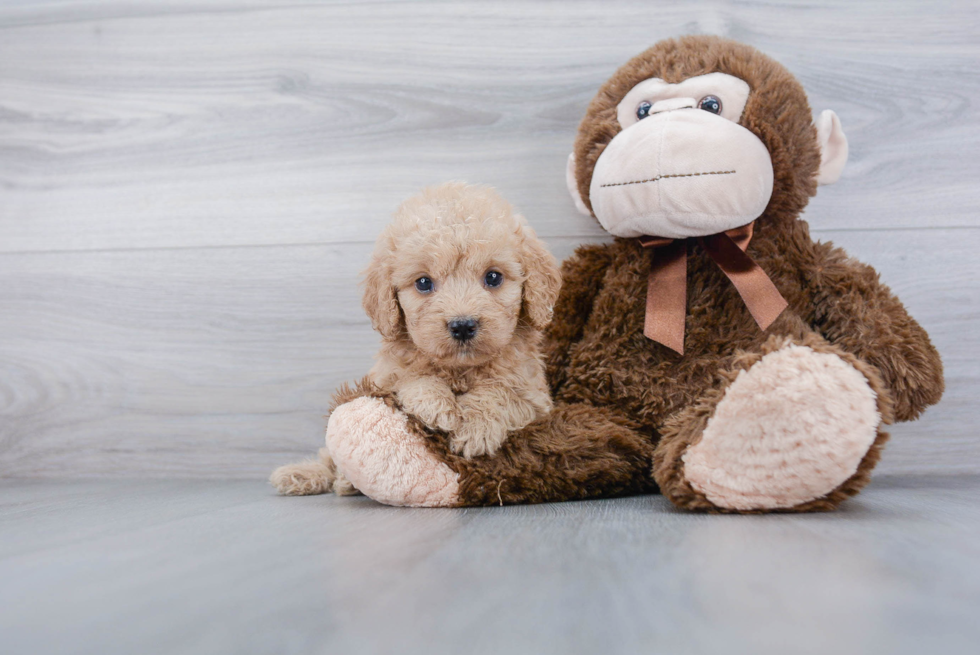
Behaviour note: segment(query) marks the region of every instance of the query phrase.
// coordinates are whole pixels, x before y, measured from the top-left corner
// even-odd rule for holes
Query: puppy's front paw
[[[429,428],[453,433],[458,427],[461,419],[460,409],[451,394],[447,397],[437,394],[426,394],[415,389],[407,389],[398,393],[398,399],[404,411],[418,418]]]
[[[452,432],[458,429],[461,419],[459,411],[455,406],[449,406],[442,408],[435,408],[426,406],[407,411],[418,417],[428,428],[448,432]]]
[[[419,419],[431,430],[441,430],[445,432],[453,432],[458,428],[461,416],[459,406],[453,393],[446,384],[429,378],[419,378],[404,384],[395,392],[403,410]]]
[[[451,447],[454,452],[468,458],[484,455],[491,455],[500,447],[507,437],[507,431],[505,426],[499,423],[478,419],[465,419],[456,431],[451,441]]]

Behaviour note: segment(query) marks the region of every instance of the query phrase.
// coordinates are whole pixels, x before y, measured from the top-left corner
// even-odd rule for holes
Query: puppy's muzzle
[[[472,339],[476,336],[479,326],[479,321],[472,318],[457,318],[449,321],[446,325],[453,339],[461,343],[466,342]]]

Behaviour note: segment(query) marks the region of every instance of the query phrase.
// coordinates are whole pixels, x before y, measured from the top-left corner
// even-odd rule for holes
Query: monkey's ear
[[[568,157],[566,171],[566,185],[574,203],[579,212],[586,216],[592,217],[591,212],[585,204],[580,195],[576,179],[575,170],[575,156],[572,152]]]
[[[401,310],[397,299],[396,290],[390,278],[389,268],[386,264],[387,259],[392,255],[390,249],[384,247],[380,239],[374,252],[370,263],[364,274],[364,292],[362,304],[374,327],[385,339],[396,339],[401,329]]]
[[[523,310],[535,328],[544,329],[551,321],[554,303],[556,302],[561,285],[561,274],[557,261],[544,244],[529,226],[522,225],[522,243],[521,252],[526,279],[523,285]]]
[[[817,177],[818,185],[832,184],[839,179],[848,158],[848,142],[838,117],[832,110],[824,110],[816,121],[818,143],[821,154],[821,162]]]

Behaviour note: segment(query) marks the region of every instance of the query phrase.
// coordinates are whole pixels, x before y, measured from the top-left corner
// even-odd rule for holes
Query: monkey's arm
[[[562,263],[562,286],[554,308],[553,318],[545,332],[544,349],[547,376],[552,393],[556,393],[566,381],[566,372],[571,346],[581,339],[586,324],[592,311],[593,303],[601,287],[606,270],[611,263],[612,255],[608,245],[581,245],[576,252]]]
[[[903,305],[887,286],[881,283],[877,272],[871,267],[852,259],[843,250],[819,243],[820,258],[815,266],[807,272],[805,282],[813,294],[810,322],[828,340],[876,367],[893,396],[896,420],[905,421],[916,419],[925,408],[938,402],[944,390],[943,363],[925,330],[909,315]]]

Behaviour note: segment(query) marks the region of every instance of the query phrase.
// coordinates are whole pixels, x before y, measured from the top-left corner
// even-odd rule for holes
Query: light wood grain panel
[[[370,254],[368,244],[338,246],[184,249],[6,255],[0,258],[0,388],[0,475],[72,476],[87,475],[225,476],[260,475],[277,463],[308,454],[320,443],[330,394],[339,383],[362,376],[370,366],[378,341],[360,307],[356,274]],[[930,230],[922,233],[847,231],[829,235],[855,255],[874,264],[933,337],[946,362],[949,390],[944,401],[915,424],[896,426],[884,470],[975,470],[980,457],[980,441],[975,437],[974,406],[980,387],[980,336],[974,328],[980,297],[975,281],[980,275],[980,230]],[[565,239],[549,242],[558,256],[567,256],[577,241]]]
[[[65,467],[75,472],[155,469],[161,473],[215,467],[226,475],[237,471],[259,449],[275,451],[299,437],[321,433],[330,393],[338,383],[364,375],[378,342],[360,308],[355,277],[346,268],[341,246],[267,249],[170,250],[46,255],[0,258],[4,286],[0,333],[4,334],[2,373],[4,473],[16,473],[33,461],[49,472]],[[35,462],[40,449],[49,464]]]
[[[806,85],[815,111],[832,106],[842,117],[851,139],[852,162],[839,185],[822,189],[806,214],[816,235],[840,242],[877,267],[933,335],[945,357],[950,385],[945,401],[918,423],[898,427],[884,467],[894,470],[967,470],[980,461],[972,407],[978,389],[977,333],[978,167],[968,155],[980,144],[980,68],[977,64],[980,21],[969,3],[845,2],[810,4],[647,2],[597,3],[249,3],[217,2],[0,2],[0,475],[254,475],[317,446],[328,395],[335,385],[365,372],[377,343],[359,307],[355,276],[395,204],[421,186],[456,177],[495,184],[526,214],[562,258],[580,241],[606,238],[593,221],[576,214],[564,191],[563,169],[578,121],[596,88],[620,63],[659,38],[684,33],[718,33],[752,43],[783,61]]]
[[[980,69],[976,44],[980,29],[970,3],[929,4],[928,12],[910,3],[878,2],[809,4],[650,2],[596,3],[414,3],[244,4],[229,2],[10,4],[0,8],[0,252],[370,241],[398,201],[422,185],[458,178],[495,184],[549,236],[595,237],[600,232],[591,220],[576,214],[563,188],[564,160],[589,97],[615,67],[659,38],[690,32],[720,33],[757,45],[786,63],[806,84],[815,110],[834,107],[851,135],[852,161],[841,184],[822,190],[814,205],[822,228],[977,226],[976,170],[961,155],[980,146]]]

